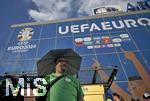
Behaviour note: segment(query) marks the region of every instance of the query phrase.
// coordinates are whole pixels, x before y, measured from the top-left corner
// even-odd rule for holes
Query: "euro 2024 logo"
[[[31,44],[34,42],[30,42],[28,41],[32,39],[30,38],[32,38],[34,33],[33,28],[28,28],[30,27],[26,28],[25,28],[18,32],[20,33],[17,35],[17,38],[19,42],[18,41],[17,45],[11,46],[9,46],[7,50],[10,51],[14,52],[12,53],[21,52],[26,52],[31,49],[35,49],[36,48],[36,44]]]
[[[27,41],[31,39],[34,33],[33,28],[26,28],[22,29],[19,33],[17,37],[17,39],[21,42]]]

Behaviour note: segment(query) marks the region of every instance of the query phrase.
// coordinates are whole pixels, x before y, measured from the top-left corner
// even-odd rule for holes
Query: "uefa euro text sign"
[[[127,19],[115,21],[111,20],[113,21],[109,21],[99,22],[99,24],[92,22],[94,23],[89,24],[85,23],[86,24],[80,24],[82,25],[76,24],[72,25],[60,26],[58,28],[58,33],[62,35],[63,35],[67,34],[71,32],[71,33],[76,34],[76,33],[78,34],[82,32],[85,32],[87,30],[91,32],[96,31],[100,31],[111,30],[116,29],[120,30],[118,29],[131,28],[136,28],[142,26],[150,26],[150,19],[145,17],[141,17],[143,18],[133,19]]]

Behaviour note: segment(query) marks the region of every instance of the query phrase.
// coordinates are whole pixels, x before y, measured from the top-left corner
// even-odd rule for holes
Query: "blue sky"
[[[70,18],[76,17],[80,17],[83,16],[92,15],[92,8],[107,5],[113,5],[117,4],[121,6],[124,9],[122,10],[126,10],[126,4],[128,3],[137,4],[134,2],[139,1],[139,0],[0,0],[0,5],[1,9],[0,10],[1,14],[0,19],[0,42],[1,42],[7,39],[7,37],[11,31],[10,25],[15,24],[27,22],[40,21],[59,19]],[[141,1],[143,0],[140,0]]]
[[[0,40],[2,41],[6,39],[7,39],[7,34],[8,36],[11,31],[10,25],[17,23],[21,23],[31,21],[29,18],[28,11],[27,13],[28,9],[28,5],[26,5],[24,1],[18,0],[1,0],[0,3],[1,10],[0,8],[1,15],[0,18]]]

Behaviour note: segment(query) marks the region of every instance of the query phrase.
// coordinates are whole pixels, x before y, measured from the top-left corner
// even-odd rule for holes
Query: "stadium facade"
[[[82,56],[82,60],[81,69],[91,69],[94,62],[94,60],[98,61],[102,68],[109,66],[118,66],[118,73],[116,77],[115,81],[112,86],[110,92],[116,92],[121,95],[125,99],[143,99],[143,93],[150,90],[150,44],[150,10],[143,10],[145,11],[140,11],[123,13],[123,12],[104,15],[96,15],[80,18],[68,19],[51,21],[43,22],[35,22],[19,24],[12,25],[12,31],[8,35],[8,40],[4,41],[0,43],[0,73],[2,76],[5,72],[16,73],[25,72],[27,73],[36,74],[37,72],[36,62],[51,49],[67,48],[71,48],[75,51]],[[90,82],[92,73],[87,74],[89,75],[79,75],[79,79],[81,79],[81,83],[86,83]],[[104,74],[107,75],[107,73]]]

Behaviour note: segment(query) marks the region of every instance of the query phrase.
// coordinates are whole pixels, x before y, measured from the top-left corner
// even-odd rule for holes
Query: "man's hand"
[[[78,101],[86,101],[83,99],[85,98],[81,96]]]

